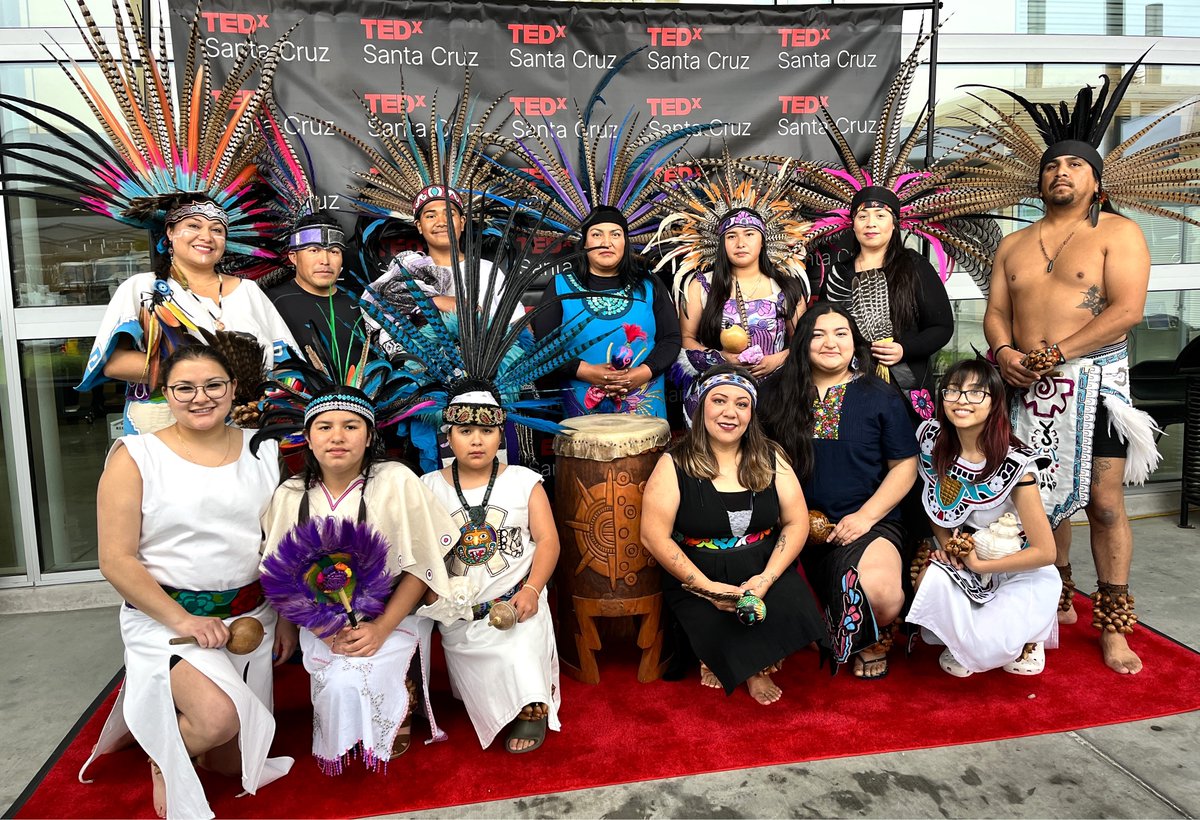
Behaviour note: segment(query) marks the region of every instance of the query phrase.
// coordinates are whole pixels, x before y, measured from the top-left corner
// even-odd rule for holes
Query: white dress
[[[215,301],[192,292],[168,277],[163,283],[170,289],[172,302],[199,327],[215,332],[218,318],[228,330],[252,333],[265,350],[265,370],[269,371],[275,362],[287,357],[286,347],[297,348],[294,338],[272,303],[254,281],[240,280],[238,286],[224,295],[219,308]],[[132,276],[120,285],[108,305],[93,344],[83,378],[76,389],[82,391],[90,390],[109,380],[103,370],[122,336],[129,336],[135,349],[144,351],[144,331],[138,319],[142,308],[149,305],[157,281],[154,273],[139,273]],[[161,392],[141,383],[128,383],[126,395],[124,432],[128,434],[151,433],[168,426],[174,420]]]
[[[299,631],[306,669],[309,673],[314,711],[313,752],[322,771],[329,775],[341,773],[350,753],[360,745],[364,764],[372,770],[387,766],[396,734],[409,711],[409,696],[404,682],[414,655],[419,648],[426,707],[433,741],[446,739],[428,706],[429,651],[434,617],[450,617],[431,607],[422,607],[402,620],[374,656],[361,658],[334,654],[326,643],[305,627]],[[446,512],[409,469],[394,461],[373,464],[366,482],[366,521],[385,537],[390,547],[388,569],[397,583],[402,572],[414,573],[442,596],[449,592],[443,557],[458,535]],[[266,554],[271,554],[296,523],[303,490],[301,478],[293,477],[279,487],[263,520]],[[357,518],[364,482],[360,476],[338,499],[331,496],[322,483],[308,490],[310,517]]]
[[[289,772],[293,762],[290,757],[267,758],[276,727],[272,712],[272,653],[276,615],[265,603],[248,614],[263,622],[266,634],[258,649],[247,655],[235,655],[223,649],[205,649],[195,645],[168,645],[175,632],[127,604],[121,608],[119,621],[125,648],[126,679],[93,752],[78,774],[81,782],[88,767],[99,755],[117,749],[127,730],[160,768],[166,781],[167,818],[209,818],[214,817],[180,734],[170,686],[170,658],[178,655],[218,685],[234,704],[238,713],[243,787],[249,794]],[[278,474],[277,445],[270,441],[259,448],[258,458],[248,452],[252,431],[244,431],[240,459],[220,467],[201,467],[177,455],[157,436],[125,436],[121,440],[142,475],[142,530],[138,558],[157,582],[182,590],[225,591],[251,584],[258,579],[259,520],[268,503]]]
[[[548,728],[560,731],[559,661],[546,590],[542,589],[536,614],[506,631],[489,626],[486,618],[439,625],[453,694],[463,701],[481,744],[486,749],[500,731],[529,703],[549,704]],[[497,478],[488,503],[486,518],[500,538],[495,554],[482,563],[468,567],[454,551],[446,557],[450,576],[468,580],[475,604],[492,601],[524,583],[532,566],[536,545],[529,530],[528,501],[532,490],[543,478],[528,468],[509,465]],[[421,478],[451,513],[457,529],[467,523],[467,515],[453,486],[438,472],[430,472]],[[487,485],[463,491],[469,504],[481,505]]]
[[[928,643],[947,646],[958,661],[971,672],[984,672],[1018,659],[1026,643],[1044,642],[1047,649],[1058,646],[1057,608],[1062,582],[1053,565],[1020,572],[994,573],[989,584],[982,584],[979,574],[932,561],[919,586],[906,620],[922,627],[922,638]],[[932,446],[938,430],[937,421],[925,421],[918,430],[924,508],[935,523],[948,529],[983,530],[1007,512],[1019,519],[1011,494],[1022,477],[1031,473],[1036,475],[1044,459],[1032,450],[1012,448],[998,472],[975,482],[984,465],[960,459],[951,472],[950,489],[944,493],[932,465]]]

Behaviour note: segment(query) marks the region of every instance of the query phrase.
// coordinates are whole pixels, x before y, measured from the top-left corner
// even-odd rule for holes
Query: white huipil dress
[[[984,672],[1018,659],[1026,643],[1044,642],[1047,649],[1058,646],[1057,609],[1062,580],[1053,565],[1020,572],[993,573],[989,584],[982,584],[979,575],[967,569],[956,569],[938,562],[930,562],[905,621],[922,626],[922,638],[930,644],[947,646],[955,657],[970,672]],[[951,482],[958,494],[942,493],[937,474],[932,467],[932,444],[938,429],[937,421],[927,421],[918,429],[924,509],[935,523],[948,529],[961,528],[965,533],[984,529],[1008,512],[1020,520],[1011,496],[1016,485],[1026,474],[1036,475],[1044,459],[1032,450],[1012,448],[997,473],[976,482],[984,465],[960,459],[951,470]]]
[[[559,661],[546,591],[542,589],[536,614],[506,631],[488,625],[487,618],[457,621],[439,626],[453,695],[463,701],[482,747],[487,748],[499,732],[529,703],[545,703],[549,705],[548,727],[560,731]],[[543,478],[526,467],[508,465],[498,476],[488,501],[486,520],[497,532],[500,542],[494,554],[482,563],[468,567],[453,550],[446,558],[451,578],[466,578],[476,604],[494,600],[523,583],[531,570],[536,546],[529,529],[528,500],[533,489]],[[446,481],[440,472],[430,472],[421,478],[451,513],[457,530],[469,521],[453,484]],[[482,504],[487,485],[462,491],[470,505]]]
[[[235,705],[238,716],[243,788],[251,794],[289,771],[294,761],[289,757],[267,758],[274,735],[272,654],[276,615],[266,603],[248,613],[262,622],[266,633],[258,649],[247,655],[235,655],[223,649],[205,649],[195,645],[169,645],[176,632],[128,605],[121,607],[119,619],[125,650],[126,678],[115,705],[102,730],[97,746],[78,774],[80,781],[95,758],[119,747],[128,731],[162,770],[166,785],[167,818],[209,818],[214,817],[181,736],[170,686],[170,657],[179,656],[217,684]],[[251,430],[243,431],[242,451],[238,461],[219,467],[203,467],[176,455],[157,435],[127,436],[120,439],[142,473],[142,522],[138,558],[156,582],[182,590],[215,591],[241,588],[259,579],[260,520],[278,476],[277,444],[269,442],[260,447],[257,458],[249,453]]]
[[[429,708],[429,656],[433,619],[458,617],[435,605],[422,607],[402,620],[374,656],[358,658],[333,653],[327,644],[305,627],[299,632],[314,710],[313,754],[325,774],[341,773],[348,755],[360,744],[364,765],[375,771],[390,761],[393,741],[409,710],[409,697],[405,682],[414,655],[419,648],[427,716],[433,733],[430,742],[446,739]],[[407,467],[393,461],[372,464],[366,479],[366,522],[385,537],[390,548],[387,566],[397,584],[403,571],[416,575],[443,597],[449,590],[443,557],[459,534],[445,510]],[[263,520],[265,555],[270,555],[296,523],[304,487],[297,476],[280,485]],[[337,499],[320,483],[308,490],[310,518],[333,516],[357,519],[364,481],[361,476]]]

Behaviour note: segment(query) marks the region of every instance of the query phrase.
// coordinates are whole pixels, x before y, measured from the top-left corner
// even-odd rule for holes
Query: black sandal
[[[863,680],[877,680],[886,677],[890,671],[886,654],[872,659],[864,659],[859,652],[854,657],[854,676]]]
[[[505,750],[511,754],[521,754],[531,752],[539,748],[543,744],[547,730],[549,709],[548,704],[540,704],[544,710],[540,718],[529,718],[523,717],[524,711],[515,719],[505,742]],[[515,740],[530,740],[534,741],[533,745],[520,749],[514,749],[511,744]]]

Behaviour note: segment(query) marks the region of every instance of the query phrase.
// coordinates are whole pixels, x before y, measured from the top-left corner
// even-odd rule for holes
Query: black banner
[[[498,118],[513,113],[504,129],[512,135],[576,141],[576,101],[583,106],[598,79],[631,49],[646,47],[609,86],[597,128],[615,129],[630,108],[661,134],[699,122],[720,122],[709,137],[694,137],[687,147],[694,155],[717,154],[723,139],[735,155],[767,152],[816,159],[833,159],[833,151],[816,112],[824,102],[861,156],[868,152],[875,129],[874,118],[899,59],[902,9],[885,6],[732,7],[635,5],[581,6],[321,0],[207,0],[201,13],[202,48],[222,78],[241,48],[265,49],[296,22],[275,82],[276,97],[288,117],[288,131],[300,134],[316,163],[315,187],[327,195],[325,207],[344,208],[349,169],[364,169],[366,159],[340,137],[299,115],[328,119],[371,142],[372,136],[358,97],[390,127],[401,128],[405,109],[424,130],[433,106],[446,117],[461,89],[464,70],[471,70],[473,91],[482,105],[503,95]],[[187,45],[187,19],[172,20],[176,65],[182,65]]]

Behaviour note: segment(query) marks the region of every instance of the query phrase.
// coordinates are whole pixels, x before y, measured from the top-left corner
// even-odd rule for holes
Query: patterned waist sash
[[[672,537],[680,546],[698,549],[719,550],[727,550],[743,548],[759,542],[773,534],[774,528],[769,528],[760,532],[748,533],[744,536],[734,537],[736,536],[708,538],[703,539],[683,536],[679,533],[674,533]]]
[[[472,606],[473,620],[480,620],[486,617],[494,605],[501,602],[508,602],[527,582],[530,574],[526,574],[520,581],[511,588],[497,597],[489,601]]]
[[[202,591],[178,589],[164,585],[160,585],[165,592],[191,614],[196,616],[226,618],[243,615],[257,609],[265,600],[260,581],[256,580],[244,587],[218,591]]]

